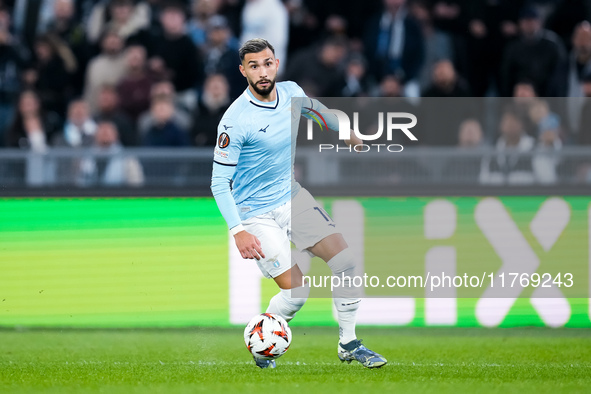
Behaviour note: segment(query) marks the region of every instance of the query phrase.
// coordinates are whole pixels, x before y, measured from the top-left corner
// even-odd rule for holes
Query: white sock
[[[268,307],[266,311],[268,313],[272,313],[277,314],[289,322],[302,307],[306,302],[310,289],[309,285],[307,285],[294,289],[283,289],[271,299]],[[300,298],[291,298],[292,291],[300,296],[305,296]]]
[[[340,281],[340,286],[333,287],[333,298],[353,298],[355,299],[363,297],[363,287],[357,287],[353,286],[354,282],[355,270],[355,259],[348,248],[343,250],[332,258],[327,263],[333,274],[339,281],[334,283],[337,285]]]
[[[337,314],[339,326],[339,339],[341,344],[346,344],[357,338],[355,330],[356,322],[356,315],[361,299],[349,298],[334,298],[334,303],[337,310]]]
[[[355,327],[356,323],[356,315],[363,289],[352,286],[352,281],[355,271],[355,261],[348,247],[336,255],[330,260],[327,263],[334,276],[341,278],[351,278],[340,284],[341,286],[333,289],[333,301],[337,310],[337,315],[339,326],[339,338],[341,344],[346,344],[356,339]]]

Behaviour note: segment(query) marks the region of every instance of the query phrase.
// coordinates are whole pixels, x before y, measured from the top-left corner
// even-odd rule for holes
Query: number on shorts
[[[314,209],[318,211],[327,222],[332,222],[332,219],[330,217],[322,208],[318,207],[314,207]]]

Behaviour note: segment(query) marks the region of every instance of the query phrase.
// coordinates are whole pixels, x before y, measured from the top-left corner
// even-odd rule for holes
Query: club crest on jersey
[[[218,144],[219,148],[223,149],[227,147],[230,143],[230,138],[228,134],[224,132],[219,136],[218,140]]]

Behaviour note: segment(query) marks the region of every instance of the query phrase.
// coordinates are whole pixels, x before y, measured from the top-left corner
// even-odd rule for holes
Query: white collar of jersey
[[[266,108],[271,109],[275,109],[278,107],[279,101],[279,92],[276,84],[276,87],[277,97],[275,101],[271,102],[263,102],[255,98],[249,88],[246,88],[245,92],[244,93],[246,97],[251,103],[252,104],[258,107]]]

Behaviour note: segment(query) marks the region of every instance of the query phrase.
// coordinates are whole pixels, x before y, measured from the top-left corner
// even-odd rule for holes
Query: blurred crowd
[[[459,119],[449,130],[425,133],[419,144],[440,146],[491,145],[532,149],[537,145],[557,149],[564,144],[591,145],[591,132],[580,125],[591,118],[591,30],[591,0],[183,0],[0,0],[0,146],[43,151],[51,147],[94,147],[114,150],[132,146],[166,147],[215,145],[218,120],[231,103],[247,86],[238,69],[238,48],[243,41],[255,37],[267,38],[275,47],[280,63],[279,80],[294,80],[312,97],[405,97],[418,100],[422,97],[514,97],[526,100],[503,111],[491,132],[485,119]],[[549,97],[569,97],[567,104],[555,109]]]

